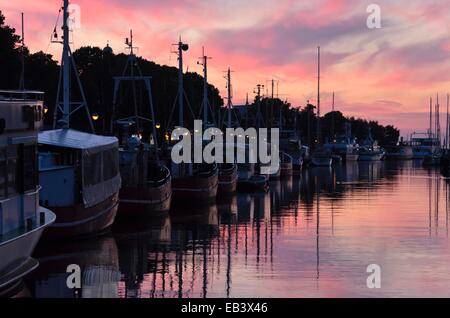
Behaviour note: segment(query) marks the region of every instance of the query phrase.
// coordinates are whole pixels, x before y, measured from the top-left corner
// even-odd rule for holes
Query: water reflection
[[[167,215],[143,221],[116,224],[111,235],[46,251],[40,256],[41,268],[26,282],[31,294],[40,297],[52,296],[67,297],[113,296],[124,297],[256,297],[379,296],[449,296],[450,273],[447,265],[449,261],[448,221],[449,179],[442,178],[437,169],[424,169],[414,161],[390,162],[357,162],[304,170],[301,175],[271,182],[269,193],[244,193],[221,199],[214,205],[198,208],[176,209]],[[75,293],[65,287],[66,266],[71,263],[80,264],[83,270],[83,288]],[[373,263],[379,264],[383,271],[383,289],[371,290],[366,287],[366,266]]]

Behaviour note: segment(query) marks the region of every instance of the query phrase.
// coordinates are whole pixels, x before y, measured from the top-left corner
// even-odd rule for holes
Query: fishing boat
[[[119,149],[119,163],[122,180],[122,187],[119,194],[120,201],[119,216],[124,217],[139,217],[168,212],[170,208],[172,192],[170,171],[159,159],[159,144],[151,90],[151,77],[143,75],[136,56],[134,52],[133,33],[130,29],[130,37],[125,40],[129,52],[124,70],[121,76],[114,77],[114,84],[113,106],[114,110],[127,108],[131,108],[133,115],[129,117],[118,119],[115,124],[120,127],[122,144]],[[144,107],[138,105],[137,86],[138,82],[143,83],[148,97],[148,106],[150,118],[145,117],[138,111]],[[118,103],[119,90],[123,82],[130,82],[132,90],[132,98],[125,101],[123,106]],[[151,132],[149,135],[144,128]]]
[[[125,145],[119,148],[119,155],[120,171],[122,179],[122,186],[119,193],[120,203],[119,216],[148,216],[152,214],[164,213],[170,210],[172,192],[171,179],[171,175],[169,169],[157,160],[151,158],[152,151],[147,149],[138,137],[130,137]]]
[[[361,161],[379,161],[383,158],[385,153],[383,149],[379,146],[377,141],[375,141],[372,137],[371,132],[369,129],[369,134],[368,136],[364,141],[362,145],[360,145],[359,152],[359,156],[358,160]]]
[[[40,200],[43,206],[52,210],[57,216],[56,222],[51,225],[44,237],[68,237],[90,235],[101,232],[109,228],[114,221],[117,211],[119,200],[118,196],[121,183],[119,168],[118,141],[116,137],[108,137],[82,132],[67,128],[39,132],[38,136],[39,150],[39,178],[42,188]]]
[[[57,216],[56,222],[52,224],[44,234],[44,238],[67,238],[77,236],[90,236],[107,230],[113,223],[116,216],[119,200],[119,191],[121,184],[119,169],[118,139],[114,137],[96,135],[89,109],[81,83],[74,59],[69,46],[69,11],[68,0],[64,0],[63,13],[63,35],[62,39],[63,49],[56,103],[53,116],[53,129],[38,133],[39,156],[39,180],[42,187],[40,201],[43,206],[52,210]],[[83,132],[70,128],[71,117],[79,110],[85,110],[92,133]],[[71,90],[70,80],[74,76],[81,98],[80,102],[73,97],[77,95]],[[58,39],[56,32],[53,37]]]
[[[19,284],[21,278],[35,269],[39,263],[31,255],[43,232],[47,228],[56,220],[53,212],[39,206],[39,196],[41,188],[38,181],[37,160],[37,131],[41,128],[44,111],[42,91],[0,91],[0,294],[7,294]]]
[[[423,159],[427,156],[431,155],[435,150],[438,146],[438,139],[434,137],[429,133],[413,133],[411,136],[410,142],[413,152],[413,159]]]
[[[171,152],[175,142],[179,140],[183,136],[177,136],[176,131],[166,131],[168,145],[165,148],[164,157],[170,170],[172,177],[172,204],[193,204],[195,205],[214,202],[216,198],[219,184],[218,175],[218,168],[216,163],[194,163],[194,159],[188,162],[175,163],[171,158]],[[184,103],[186,96],[183,84],[183,53],[189,49],[188,44],[182,42],[181,37],[178,46],[178,59],[179,63],[178,74],[178,92],[176,99],[178,102],[178,127],[184,128]],[[169,122],[172,122],[170,117]]]

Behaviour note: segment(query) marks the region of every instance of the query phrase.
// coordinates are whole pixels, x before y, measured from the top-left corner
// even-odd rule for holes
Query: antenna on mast
[[[69,0],[64,0],[63,5],[63,23],[62,27],[63,33],[62,41],[58,40],[58,36],[55,29],[54,32],[54,42],[63,44],[63,48],[60,72],[55,106],[54,113],[53,128],[56,128],[59,113],[61,113],[61,118],[58,122],[58,124],[61,128],[68,129],[70,126],[70,118],[74,113],[83,108],[85,109],[86,113],[92,132],[95,132],[92,120],[86,99],[75,62],[69,44],[69,27],[68,23],[69,17],[69,12],[68,10]],[[70,84],[71,71],[72,71],[77,83],[81,97],[81,101],[75,102],[70,99],[70,93],[71,89]],[[62,95],[63,99],[64,100],[60,101],[60,96]]]

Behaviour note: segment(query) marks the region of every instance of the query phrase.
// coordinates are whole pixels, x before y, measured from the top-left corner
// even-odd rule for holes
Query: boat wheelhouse
[[[0,91],[0,293],[12,288],[22,277],[37,267],[38,263],[31,255],[43,232],[55,219],[55,215],[50,211],[39,206],[39,193],[41,189],[38,180],[37,153],[37,131],[41,128],[44,110],[43,101],[43,93],[34,91]]]
[[[119,201],[118,195],[121,184],[119,168],[118,141],[116,137],[99,136],[70,129],[57,129],[53,130],[40,132],[38,137],[39,147],[39,178],[43,189],[40,200],[42,205],[53,210],[57,216],[57,220],[49,229],[46,235],[51,236],[64,237],[88,235],[103,231],[111,226],[116,216]]]
[[[439,139],[434,137],[429,133],[412,133],[410,140],[410,144],[413,149],[413,159],[423,159],[427,156],[431,156],[439,147]]]

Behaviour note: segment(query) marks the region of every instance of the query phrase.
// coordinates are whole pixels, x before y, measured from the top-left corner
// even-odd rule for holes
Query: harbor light
[[[92,116],[91,116],[94,121],[96,121],[100,118],[99,117],[98,113],[93,113]]]
[[[48,110],[49,110],[47,106],[44,106],[43,109],[43,113],[46,114],[47,114]]]
[[[160,123],[156,123],[155,127],[157,128],[155,129],[160,129],[161,128],[161,124]]]

